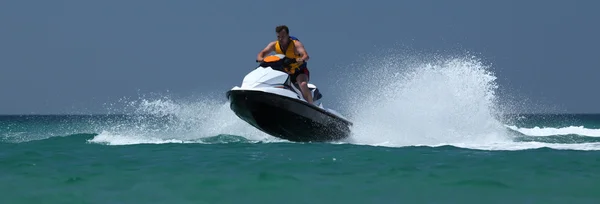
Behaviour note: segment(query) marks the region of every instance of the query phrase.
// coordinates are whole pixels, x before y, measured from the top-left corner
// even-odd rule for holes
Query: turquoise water
[[[517,132],[511,144],[482,144],[478,147],[459,147],[450,145],[428,146],[382,146],[344,142],[332,143],[300,143],[263,139],[255,140],[240,136],[224,134],[188,140],[178,140],[171,138],[156,140],[124,135],[110,137],[110,132],[99,133],[92,130],[112,127],[119,123],[124,126],[144,123],[136,117],[117,115],[113,116],[1,116],[0,120],[3,127],[0,160],[1,203],[260,203],[320,203],[333,202],[356,203],[510,203],[596,203],[600,198],[600,176],[596,173],[600,167],[600,144],[593,132],[600,121],[600,115],[530,115],[520,121],[520,126],[534,126],[538,124],[557,124],[547,118],[569,118],[587,125],[582,128],[583,132],[562,135],[530,136]],[[152,126],[151,121],[157,121],[166,126],[165,118],[144,116],[147,126]],[[43,132],[81,132],[74,134],[44,136]],[[555,137],[550,143],[543,140],[549,137]],[[522,128],[523,133],[536,128]],[[560,132],[560,128],[546,130]]]

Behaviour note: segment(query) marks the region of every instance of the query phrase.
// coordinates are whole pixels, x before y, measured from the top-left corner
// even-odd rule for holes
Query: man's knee
[[[308,87],[308,83],[305,81],[301,81],[303,82],[299,82],[299,85],[302,87]]]

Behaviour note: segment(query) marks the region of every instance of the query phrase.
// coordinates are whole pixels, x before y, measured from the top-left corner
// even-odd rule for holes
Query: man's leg
[[[303,94],[303,96],[307,101],[308,103],[312,104],[313,102],[312,94],[311,94],[309,89],[308,86],[308,78],[306,74],[302,73],[296,77],[297,84],[298,83],[301,90]]]

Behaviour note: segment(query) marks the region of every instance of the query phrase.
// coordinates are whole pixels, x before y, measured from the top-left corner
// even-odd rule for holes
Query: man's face
[[[278,34],[277,32],[277,37],[278,41],[282,42],[283,43],[287,43],[288,39],[289,39],[289,35],[287,34],[285,30],[281,30]]]

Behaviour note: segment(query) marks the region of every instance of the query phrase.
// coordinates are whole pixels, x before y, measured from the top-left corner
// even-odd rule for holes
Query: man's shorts
[[[310,79],[310,73],[307,67],[307,63],[305,61],[304,64],[300,66],[298,71],[297,71],[293,74],[290,75],[292,84],[297,82],[296,80],[297,76],[301,74],[305,74],[307,77],[307,79]]]

